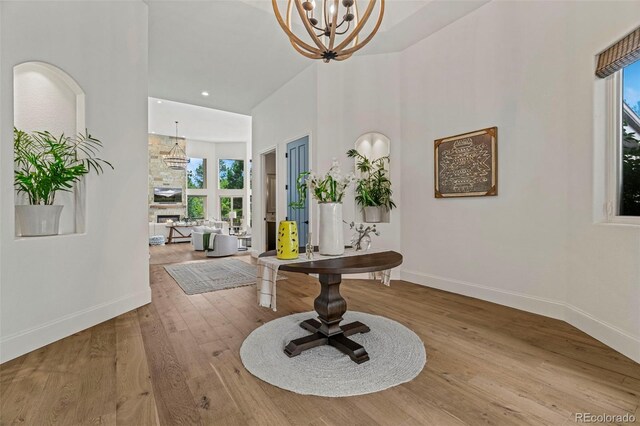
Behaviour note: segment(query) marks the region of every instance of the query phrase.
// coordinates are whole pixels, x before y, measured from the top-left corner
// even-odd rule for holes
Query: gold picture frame
[[[435,198],[494,196],[498,195],[497,127],[492,127],[435,140],[434,145],[434,190]]]

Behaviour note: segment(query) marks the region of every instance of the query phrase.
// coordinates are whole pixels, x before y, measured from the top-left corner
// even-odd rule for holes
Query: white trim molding
[[[143,291],[87,308],[76,312],[50,321],[32,328],[18,332],[0,339],[0,364],[91,327],[147,304],[151,303],[151,291],[150,287]]]
[[[576,307],[566,302],[563,320],[587,334],[635,361],[640,363],[640,336],[634,336],[609,323],[600,320],[587,312]]]
[[[401,273],[402,279],[408,282],[471,297],[564,321],[635,361],[640,363],[640,336],[634,336],[612,325],[598,319],[586,312],[566,302],[539,297],[522,293],[509,291],[474,283],[403,269]]]

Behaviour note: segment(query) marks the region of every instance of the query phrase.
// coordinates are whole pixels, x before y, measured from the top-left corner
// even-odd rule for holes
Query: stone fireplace
[[[186,171],[182,170],[172,170],[167,167],[163,160],[164,155],[168,154],[175,143],[175,137],[156,135],[149,135],[149,190],[148,201],[149,205],[148,218],[149,222],[160,222],[159,218],[165,216],[178,217],[178,219],[186,216]],[[163,204],[154,202],[154,187],[178,188],[182,188],[183,199],[181,204]],[[185,149],[185,139],[179,139],[179,144],[182,149]]]

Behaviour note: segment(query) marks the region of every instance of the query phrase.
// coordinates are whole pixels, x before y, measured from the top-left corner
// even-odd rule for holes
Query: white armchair
[[[204,235],[208,233],[211,234],[210,240],[213,239],[213,234],[218,235],[222,234],[222,229],[216,228],[212,228],[200,226],[193,227],[193,230],[191,236],[191,241],[195,251],[202,251],[207,249],[204,245]]]
[[[228,256],[237,254],[238,250],[238,242],[237,237],[231,235],[219,234],[211,235],[209,248],[207,248],[206,253],[206,257],[217,257]]]

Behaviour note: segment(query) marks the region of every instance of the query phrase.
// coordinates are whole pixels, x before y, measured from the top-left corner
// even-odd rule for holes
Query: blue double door
[[[300,246],[306,245],[309,231],[309,194],[308,194],[303,208],[293,208],[290,206],[292,202],[298,202],[300,197],[297,190],[297,180],[300,173],[309,171],[309,138],[306,136],[287,144],[287,153],[286,151],[287,163],[287,220],[292,220],[297,222],[298,231]]]

